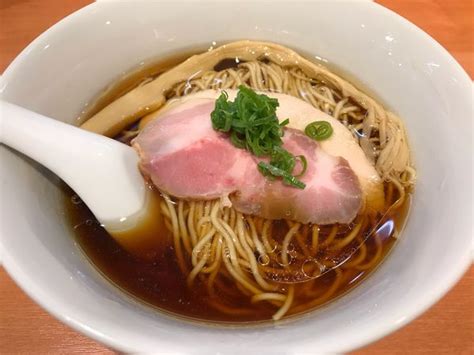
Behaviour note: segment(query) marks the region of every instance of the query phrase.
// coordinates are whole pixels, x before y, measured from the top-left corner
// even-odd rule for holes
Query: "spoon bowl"
[[[154,232],[162,225],[154,193],[146,184],[138,169],[138,157],[133,148],[114,140],[44,116],[10,103],[0,100],[1,142],[35,160],[53,172],[68,184],[83,200],[104,228],[125,248],[134,253],[144,253],[148,250],[153,250],[160,243]]]

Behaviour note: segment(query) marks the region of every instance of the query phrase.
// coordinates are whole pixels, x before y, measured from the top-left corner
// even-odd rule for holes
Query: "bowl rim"
[[[77,331],[111,348],[127,352],[136,352],[136,348],[130,346],[126,340],[104,334],[98,329],[88,326],[86,322],[76,319],[74,312],[70,312],[70,306],[64,301],[49,292],[30,275],[23,271],[13,258],[10,258],[0,238],[0,263],[19,287],[33,300],[56,319]],[[423,300],[411,307],[409,311],[405,310],[406,316],[396,322],[387,322],[383,325],[369,326],[359,332],[365,335],[339,345],[338,351],[345,352],[360,348],[376,341],[403,327],[425,312],[442,298],[457,283],[470,267],[474,258],[474,251],[472,247],[471,250],[467,250],[462,259],[458,260],[458,268],[451,268],[446,275],[447,281],[431,288],[429,294],[425,294]],[[470,77],[464,69],[441,44],[420,28],[402,16],[383,6],[371,1],[361,1],[350,4],[354,6],[373,6],[387,16],[389,16],[401,26],[420,35],[446,60],[458,71],[457,75],[471,81]],[[90,10],[103,5],[104,2],[94,2],[76,11],[60,20],[38,36],[14,58],[5,70],[2,76],[10,75],[23,61],[28,60],[26,54],[38,45],[39,41],[53,33],[58,32],[72,20],[80,17]]]

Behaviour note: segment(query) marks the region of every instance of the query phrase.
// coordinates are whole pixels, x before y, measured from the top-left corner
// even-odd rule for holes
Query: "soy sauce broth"
[[[63,187],[65,208],[68,221],[72,228],[77,241],[87,257],[103,276],[120,289],[153,307],[170,312],[178,316],[199,320],[236,323],[269,320],[278,308],[265,302],[251,303],[249,297],[241,293],[232,281],[227,282],[224,291],[219,288],[215,289],[219,302],[231,305],[238,311],[230,313],[224,312],[210,305],[216,300],[209,296],[206,285],[197,278],[192,288],[187,287],[186,279],[178,265],[170,234],[165,228],[160,234],[167,242],[168,246],[149,261],[135,257],[120,247],[101,226],[87,207],[70,188],[65,185]],[[363,280],[377,267],[395,243],[394,233],[401,231],[408,211],[409,201],[396,214],[386,217],[385,224],[394,226],[392,234],[381,240],[381,256],[373,266],[364,270],[353,268],[339,268],[343,280],[335,292],[325,301],[305,308],[304,304],[311,301],[311,293],[316,289],[318,296],[328,291],[336,278],[336,271],[330,271],[317,279],[310,281],[311,287],[305,282],[296,284],[293,305],[287,316],[306,312],[333,300],[357,285]],[[366,243],[367,247],[368,259],[378,251],[374,240],[369,239]]]
[[[170,312],[177,316],[202,321],[242,323],[270,320],[278,308],[266,302],[251,303],[249,296],[243,294],[232,280],[222,280],[220,287],[216,287],[214,297],[210,296],[205,283],[196,278],[193,287],[189,288],[186,282],[186,276],[179,269],[171,235],[165,228],[157,233],[166,246],[150,259],[140,259],[128,253],[103,229],[87,207],[65,183],[63,187],[66,217],[76,239],[86,256],[102,275],[118,288],[155,309]],[[304,313],[317,308],[337,298],[359,284],[379,265],[396,242],[395,235],[400,235],[406,220],[410,204],[409,194],[402,207],[384,217],[380,224],[386,226],[389,232],[376,243],[376,238],[369,238],[365,243],[367,250],[366,261],[377,256],[377,260],[368,268],[340,267],[314,280],[295,284],[295,295],[292,307],[284,317]],[[153,78],[191,55],[203,51],[187,51],[144,66],[124,76],[107,88],[87,110],[78,118],[78,122],[82,122],[111,102],[138,85],[146,78]],[[235,60],[228,60],[218,64],[217,69],[236,66]],[[284,223],[275,222],[276,234],[285,235]],[[350,263],[359,254],[355,253],[346,263]],[[334,291],[335,280],[339,284]]]

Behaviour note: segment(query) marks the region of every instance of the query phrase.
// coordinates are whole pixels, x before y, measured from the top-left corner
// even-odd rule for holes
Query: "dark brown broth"
[[[153,306],[179,315],[196,319],[226,322],[243,322],[269,320],[277,308],[265,302],[251,304],[248,296],[242,294],[231,281],[225,285],[228,292],[216,287],[216,293],[222,303],[229,304],[242,312],[229,314],[219,311],[208,304],[214,300],[208,295],[206,285],[197,280],[192,288],[188,288],[185,275],[179,270],[169,232],[163,229],[162,237],[169,242],[167,248],[150,260],[143,260],[133,256],[120,247],[99,224],[85,204],[81,202],[69,187],[64,186],[66,214],[70,224],[73,228],[76,239],[87,256],[106,278],[123,290]],[[336,298],[361,282],[380,262],[394,244],[395,238],[388,236],[382,240],[382,258],[369,270],[342,269],[344,281],[328,301]],[[323,294],[331,285],[335,277],[335,271],[330,272],[311,282],[311,290],[320,290],[319,294]],[[408,210],[408,202],[385,222],[393,221],[397,232],[401,231]],[[305,283],[296,284],[293,308],[308,302],[312,299],[306,295]],[[377,252],[373,238],[365,242],[368,247],[368,259]],[[320,304],[302,310],[307,311]]]
[[[120,247],[99,224],[85,204],[80,201],[71,189],[64,184],[66,215],[77,240],[86,255],[102,274],[119,288],[150,305],[177,315],[195,319],[222,322],[247,322],[269,320],[278,308],[266,302],[251,303],[249,297],[241,293],[234,281],[222,279],[220,286],[215,288],[216,293],[215,298],[209,296],[206,285],[197,278],[192,288],[187,287],[186,276],[179,270],[169,232],[165,229],[159,233],[165,241],[166,247],[149,260],[144,260],[133,256]],[[360,283],[377,266],[395,243],[394,232],[381,238],[382,255],[374,265],[364,271],[353,268],[338,268],[342,273],[342,282],[335,292],[327,299],[315,304],[307,305],[313,299],[324,294],[332,285],[336,277],[336,271],[331,271],[314,280],[295,284],[295,296],[292,307],[287,315],[297,314],[311,310],[335,299]],[[153,77],[188,57],[189,53],[168,58],[124,77],[105,92],[82,118],[87,118],[135,86],[146,77]],[[392,214],[385,217],[382,223],[393,224],[395,232],[399,235],[405,222],[409,207],[409,198],[402,207]],[[377,249],[374,237],[366,240],[367,252],[366,261],[377,254]],[[285,223],[274,223],[276,234],[285,235]],[[219,303],[231,306],[233,310],[229,312],[221,311],[216,308],[216,297]],[[235,66],[235,59],[217,64],[218,69]],[[354,254],[350,261],[357,256]]]

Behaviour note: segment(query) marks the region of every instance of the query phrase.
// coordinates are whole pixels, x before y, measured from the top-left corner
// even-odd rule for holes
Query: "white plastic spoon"
[[[138,156],[131,147],[114,140],[44,116],[10,103],[0,100],[0,142],[22,153],[38,162],[56,174],[70,186],[81,198],[108,232],[126,249],[136,254],[142,254],[155,249],[160,245],[158,232],[162,222],[154,192],[145,183],[138,169]]]

